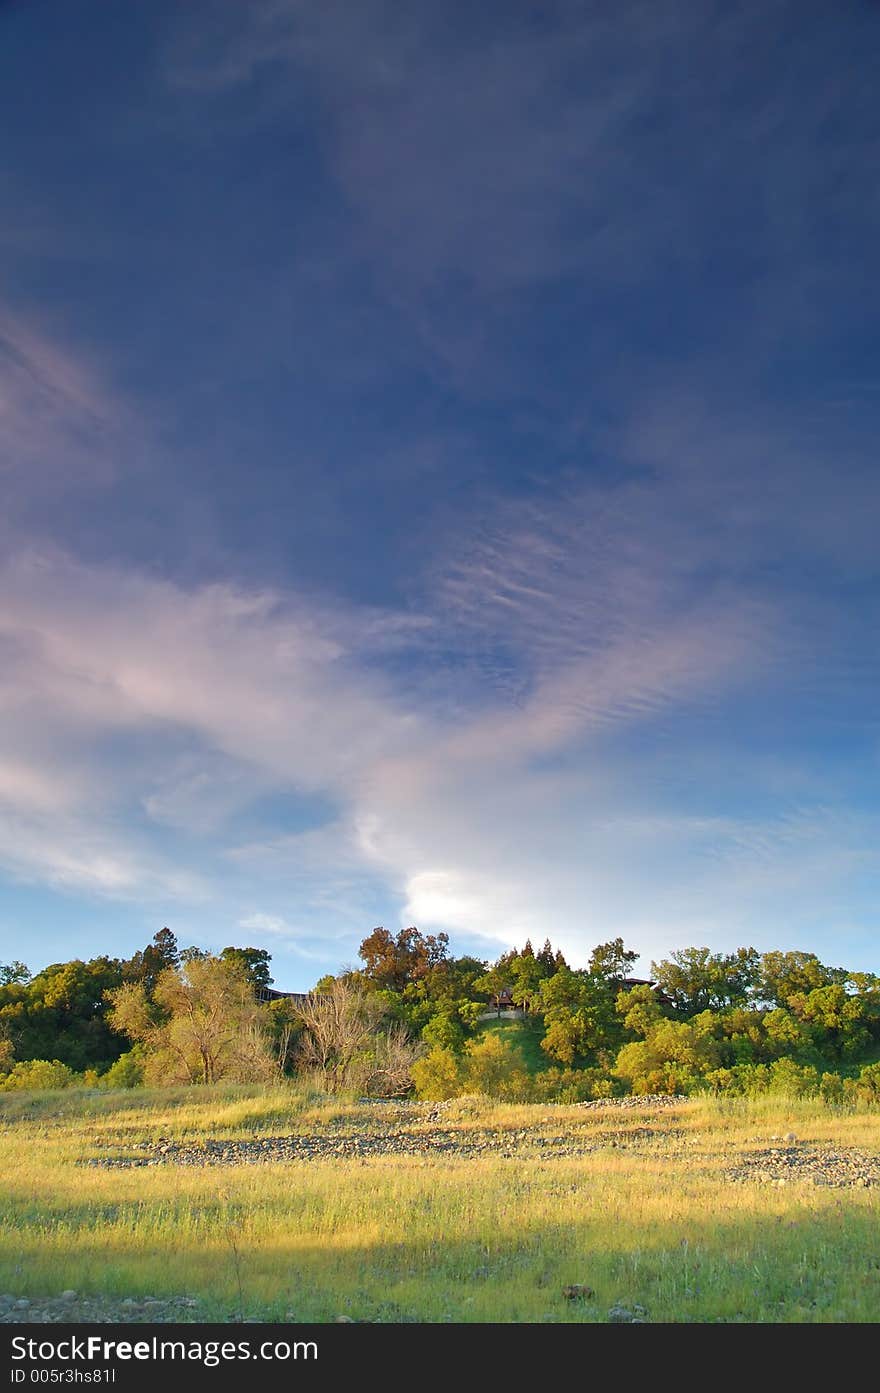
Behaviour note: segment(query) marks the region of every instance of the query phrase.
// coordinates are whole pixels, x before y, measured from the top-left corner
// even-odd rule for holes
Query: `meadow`
[[[663,1109],[500,1104],[477,1096],[439,1105],[345,1101],[300,1088],[219,1087],[8,1095],[0,1099],[0,1293],[37,1300],[72,1289],[80,1295],[122,1302],[189,1298],[192,1320],[330,1322],[342,1318],[380,1322],[606,1322],[618,1306],[649,1322],[872,1322],[880,1312],[880,1183],[822,1183],[820,1169],[791,1167],[791,1179],[774,1179],[773,1157],[845,1157],[853,1175],[880,1162],[880,1112],[837,1110],[819,1100],[694,1098]],[[321,1139],[324,1149],[312,1159],[209,1166],[158,1164],[107,1168],[104,1160],[154,1156],[143,1145],[199,1145],[293,1135]],[[446,1133],[474,1146],[469,1156],[418,1149],[440,1123]],[[770,1158],[771,1170],[732,1177],[756,1153]],[[390,1135],[403,1151],[391,1155],[368,1147]]]

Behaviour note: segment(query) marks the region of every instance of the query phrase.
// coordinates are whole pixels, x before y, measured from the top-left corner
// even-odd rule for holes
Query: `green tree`
[[[224,1079],[240,1083],[271,1078],[276,1070],[264,1010],[256,1003],[251,986],[240,965],[212,957],[161,971],[150,995],[144,982],[127,982],[110,993],[112,1027],[143,1046],[146,1078],[157,1081],[212,1084]]]
[[[531,1011],[540,998],[541,984],[549,978],[550,971],[546,964],[532,952],[527,955],[524,951],[512,963],[510,987],[514,1004],[522,1007],[525,1012]]]
[[[719,1067],[717,1045],[710,1035],[701,1032],[690,1023],[663,1019],[657,1022],[649,1031],[644,1040],[626,1044],[620,1049],[614,1068],[615,1074],[626,1082],[634,1093],[690,1092],[702,1078]]]
[[[655,992],[650,986],[642,985],[628,990],[618,992],[615,999],[615,1009],[622,1018],[623,1029],[628,1033],[645,1038],[655,1026],[665,1017]]]
[[[469,1041],[465,1047],[464,1058],[464,1082],[468,1092],[482,1093],[490,1097],[513,1101],[527,1098],[529,1090],[529,1076],[522,1054],[518,1048],[497,1034],[491,1032],[479,1039]]]
[[[558,968],[559,964],[557,960],[558,955],[554,953],[550,940],[546,938],[540,952],[536,955],[538,960],[546,969],[546,976],[553,975]]]
[[[669,959],[651,965],[651,974],[657,986],[669,999],[680,1015],[691,1016],[707,1009],[719,1010],[748,1002],[760,979],[760,957],[754,948],[739,948],[732,954],[713,954],[708,947],[685,949],[671,954]]]
[[[635,952],[626,949],[622,937],[618,937],[613,940],[599,945],[593,950],[589,962],[588,969],[591,975],[608,980],[620,980],[628,977],[639,955]]]
[[[26,983],[30,978],[30,972],[26,965],[18,960],[14,960],[9,963],[0,963],[0,986]]]
[[[236,947],[230,946],[223,949],[220,954],[221,960],[237,965],[241,970],[256,994],[262,989],[271,987],[274,980],[270,972],[271,954],[266,950],[253,947]]]
[[[135,953],[123,966],[123,975],[125,980],[141,984],[149,997],[151,995],[160,976],[166,970],[176,970],[180,965],[180,957],[176,937],[169,928],[165,927],[154,935],[152,942],[143,950]]]
[[[540,1009],[544,1017],[545,1033],[540,1046],[552,1058],[565,1065],[587,1062],[600,1050],[613,1047],[620,1039],[620,1024],[615,1012],[615,993],[610,983],[589,973],[563,968],[542,983],[540,990]]]
[[[26,982],[16,982],[0,987],[0,1022],[19,1060],[56,1058],[75,1071],[91,1067],[104,1069],[120,1054],[120,1043],[107,1022],[106,991],[122,982],[122,969],[119,961],[102,957],[85,962],[77,959],[64,963],[51,964]]]
[[[807,994],[814,990],[831,984],[843,982],[847,975],[844,970],[826,967],[815,954],[799,951],[784,952],[770,951],[761,956],[757,988],[760,998],[772,1006],[787,1008],[790,996]]]
[[[446,1100],[460,1095],[467,1090],[464,1081],[464,1063],[460,1055],[448,1047],[437,1044],[412,1065],[412,1077],[417,1096],[425,1100]]]

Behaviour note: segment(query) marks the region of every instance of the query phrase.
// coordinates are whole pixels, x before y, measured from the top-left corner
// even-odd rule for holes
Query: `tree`
[[[758,996],[772,1006],[787,1008],[791,995],[805,994],[826,986],[843,982],[847,975],[845,970],[826,967],[815,954],[798,951],[785,952],[772,951],[762,954],[757,984]]]
[[[380,995],[351,976],[332,980],[320,995],[313,993],[299,1007],[305,1028],[299,1044],[299,1060],[304,1068],[318,1075],[323,1086],[330,1092],[354,1090],[400,1093],[411,1085],[411,1067],[424,1048],[411,1040],[404,1027],[387,1022],[386,1004]]]
[[[523,1057],[519,1049],[496,1033],[490,1033],[477,1040],[469,1041],[465,1048],[463,1073],[465,1086],[469,1092],[482,1093],[490,1097],[510,1100],[523,1099],[527,1096],[529,1088],[529,1078]]]
[[[628,976],[639,955],[633,951],[626,950],[621,936],[599,945],[593,951],[589,961],[588,970],[591,975],[608,980],[622,980]]]
[[[717,1045],[711,1036],[700,1031],[691,1023],[663,1019],[657,1022],[649,1031],[645,1040],[624,1044],[617,1057],[614,1072],[629,1085],[634,1093],[687,1092],[701,1078],[719,1065]]]
[[[365,964],[365,975],[380,988],[401,991],[410,983],[417,980],[446,958],[449,939],[446,933],[423,936],[415,926],[403,929],[394,937],[381,925],[362,941],[357,954]]]
[[[294,1065],[298,1044],[304,1028],[304,1024],[300,1008],[289,998],[281,997],[267,1002],[264,1008],[269,1032],[272,1042],[279,1071],[283,1073],[290,1072]]]
[[[4,1074],[12,1068],[14,1063],[14,1049],[8,1028],[4,1022],[0,1021],[0,1075]]]
[[[273,981],[269,966],[272,957],[267,950],[250,947],[243,948],[230,946],[223,949],[220,955],[221,960],[235,964],[240,967],[255,993],[259,993],[260,989],[270,987]]]
[[[0,1022],[11,1040],[17,1059],[57,1059],[72,1069],[103,1068],[112,1063],[121,1052],[120,1043],[108,1024],[105,992],[122,982],[122,966],[117,960],[101,957],[86,962],[77,959],[50,965],[26,982],[17,981],[0,987]]]
[[[525,951],[513,961],[510,986],[514,1004],[522,1007],[525,1012],[529,1012],[539,997],[542,984],[550,976],[548,966],[530,951],[527,955]]]
[[[659,1021],[663,1019],[663,1011],[654,991],[650,986],[641,985],[626,991],[618,991],[615,1002],[615,1010],[623,1019],[623,1027],[626,1032],[645,1038]]]
[[[211,956],[161,971],[150,996],[144,982],[127,982],[110,993],[112,1027],[144,1046],[146,1076],[159,1081],[213,1084],[224,1078],[238,1083],[270,1078],[275,1068],[264,1011],[254,999],[250,983],[239,965]]]
[[[554,953],[549,938],[546,938],[541,950],[537,955],[538,961],[545,967],[547,976],[552,975],[558,968],[559,964],[557,960],[560,955]]]
[[[586,972],[563,968],[541,983],[540,1004],[546,1030],[541,1046],[546,1053],[561,1063],[568,1066],[588,1060],[599,1050],[613,1046],[620,1039],[620,1026],[615,1013],[615,994],[609,983]]]
[[[651,965],[651,974],[657,986],[670,1000],[680,1015],[690,1016],[707,1009],[719,1010],[729,1006],[745,1004],[750,998],[760,979],[760,957],[754,948],[739,948],[732,954],[712,954],[708,947],[685,949],[671,954],[669,959]]]
[[[464,1078],[464,1064],[461,1056],[451,1049],[442,1045],[435,1045],[414,1064],[412,1070],[413,1081],[418,1097],[427,1100],[444,1100],[458,1096],[465,1091]]]
[[[180,957],[176,937],[169,928],[165,927],[154,935],[152,942],[142,951],[136,952],[124,966],[123,971],[126,980],[142,984],[148,996],[152,994],[161,973],[169,969],[174,970],[180,966]]]
[[[30,978],[30,972],[26,965],[17,959],[9,963],[0,963],[0,986],[26,983]]]
[[[848,992],[842,983],[830,983],[809,992],[793,993],[788,997],[789,1009],[796,1018],[807,1026],[814,1042],[822,1052],[836,1059],[852,1059],[864,1051],[871,1038],[871,1027],[877,1024],[877,1006],[870,996]]]

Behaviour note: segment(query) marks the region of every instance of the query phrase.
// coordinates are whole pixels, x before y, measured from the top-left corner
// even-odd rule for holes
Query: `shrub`
[[[880,1102],[880,1063],[873,1063],[863,1067],[859,1074],[858,1079],[854,1081],[856,1094],[861,1101],[872,1103]]]
[[[144,1081],[144,1071],[142,1053],[137,1046],[121,1056],[104,1074],[99,1081],[101,1086],[110,1089],[127,1089],[142,1085]]]
[[[68,1087],[82,1081],[66,1064],[56,1060],[29,1060],[16,1063],[0,1085],[6,1091],[59,1089]]]
[[[825,1071],[820,1078],[820,1093],[823,1099],[827,1103],[835,1105],[843,1103],[846,1097],[843,1080],[839,1075]]]
[[[774,1094],[783,1094],[794,1097],[805,1097],[814,1096],[819,1093],[820,1077],[817,1069],[810,1065],[800,1065],[788,1058],[783,1058],[773,1062],[770,1068],[770,1092]]]
[[[426,1100],[444,1100],[459,1096],[465,1089],[461,1059],[448,1047],[436,1045],[423,1057],[415,1062],[412,1067],[412,1076],[418,1098]]]
[[[530,1078],[521,1053],[516,1047],[496,1034],[489,1034],[479,1040],[469,1041],[465,1049],[464,1070],[467,1091],[510,1101],[526,1101],[530,1092]]]
[[[532,1079],[531,1096],[534,1101],[572,1104],[599,1098],[614,1096],[616,1090],[615,1081],[599,1068],[569,1069],[550,1068],[534,1075]]]

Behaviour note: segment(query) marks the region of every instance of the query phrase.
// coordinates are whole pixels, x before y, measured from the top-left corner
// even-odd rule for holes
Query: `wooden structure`
[[[259,1003],[264,1004],[279,1000],[290,1000],[294,1006],[300,1006],[308,1002],[314,994],[308,993],[301,993],[279,990],[263,986],[258,989],[257,995]]]

